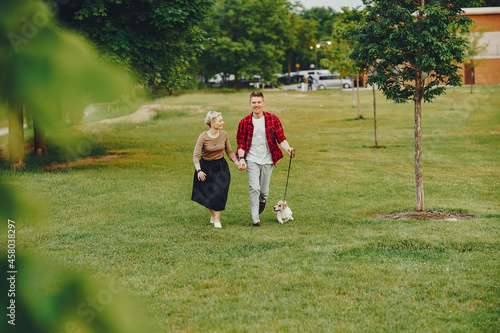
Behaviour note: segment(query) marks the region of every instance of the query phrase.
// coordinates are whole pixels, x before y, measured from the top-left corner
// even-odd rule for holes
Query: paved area
[[[7,135],[9,132],[9,128],[7,127],[3,127],[5,128],[0,128],[0,136]],[[27,126],[25,123],[24,126],[25,130],[27,127]]]

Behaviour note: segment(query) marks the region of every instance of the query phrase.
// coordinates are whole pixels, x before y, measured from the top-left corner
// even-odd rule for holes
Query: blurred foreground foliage
[[[9,152],[12,158],[12,147],[22,147],[17,152],[24,162],[24,139],[23,118],[32,119],[36,127],[45,133],[59,131],[64,123],[78,123],[87,104],[92,101],[114,101],[125,95],[132,85],[128,75],[114,67],[100,62],[91,46],[79,37],[55,26],[52,21],[56,8],[34,0],[1,0],[0,5],[0,74],[0,104],[5,105],[9,115]],[[22,253],[22,230],[41,226],[36,224],[44,220],[43,211],[35,200],[30,200],[27,193],[20,193],[14,188],[9,188],[0,178],[0,234],[2,238],[2,271],[7,274],[0,283],[3,292],[0,301],[3,319],[0,323],[0,332],[133,332],[150,331],[136,310],[122,296],[124,289],[119,283],[93,282],[83,274],[55,266],[35,253]],[[62,137],[65,132],[59,132],[61,146],[70,139]],[[21,121],[12,123],[12,114],[20,116]],[[15,221],[15,228],[6,230],[10,220]],[[15,326],[8,323],[15,318]],[[11,145],[13,139],[17,145]],[[4,119],[0,123],[8,122]]]
[[[22,101],[28,111],[33,113],[39,124],[46,128],[61,122],[66,114],[71,114],[70,118],[81,119],[85,107],[91,100],[108,102],[120,98],[131,86],[128,75],[112,65],[99,62],[97,54],[88,43],[76,35],[60,29],[53,24],[52,19],[55,10],[41,2],[30,0],[5,0],[0,3],[0,71],[0,100],[7,101],[14,98]]]
[[[186,83],[188,79],[186,72],[207,44],[206,33],[199,25],[209,17],[215,0],[137,0],[135,1],[59,1],[56,17],[60,24],[77,32],[93,42],[102,58],[113,62],[134,73],[142,84],[152,89],[157,90],[163,88],[170,92]],[[53,0],[44,0],[49,4]]]
[[[1,297],[0,302],[2,309],[7,309],[7,316],[0,322],[0,331],[5,332],[41,333],[52,332],[78,332],[82,333],[113,332],[120,333],[153,332],[154,328],[148,323],[142,311],[126,296],[125,285],[117,280],[98,280],[86,278],[85,274],[56,266],[52,263],[33,255],[28,256],[24,255],[16,257],[17,273],[14,280],[8,273],[6,278],[2,279],[0,286],[4,291],[15,290],[15,296],[11,298]],[[10,271],[7,262],[3,260],[1,266],[3,272]],[[15,289],[11,284],[15,280]],[[16,303],[11,303],[12,298]]]

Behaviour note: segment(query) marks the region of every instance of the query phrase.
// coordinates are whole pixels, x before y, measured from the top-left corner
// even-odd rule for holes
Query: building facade
[[[477,36],[482,35],[478,40],[478,44],[483,46],[484,50],[479,54],[472,58],[475,64],[474,68],[469,68],[464,63],[462,66],[462,73],[464,78],[463,83],[466,84],[489,85],[494,84],[500,84],[500,7],[482,7],[478,8],[464,8],[465,15],[474,21],[473,30]]]

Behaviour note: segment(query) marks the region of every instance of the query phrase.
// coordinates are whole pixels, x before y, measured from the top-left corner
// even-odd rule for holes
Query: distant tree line
[[[290,0],[177,0],[100,1],[57,1],[56,18],[61,26],[81,34],[93,43],[103,59],[117,63],[130,72],[138,83],[154,88],[164,88],[171,91],[184,86],[198,74],[208,79],[217,73],[235,74],[237,82],[242,76],[251,77],[258,75],[270,81],[275,73],[293,72],[299,69],[309,69],[315,62],[320,65],[321,52],[317,52],[315,44],[331,38],[335,19],[339,14],[332,9],[319,7],[307,10]],[[49,4],[54,4],[54,0],[44,0]]]

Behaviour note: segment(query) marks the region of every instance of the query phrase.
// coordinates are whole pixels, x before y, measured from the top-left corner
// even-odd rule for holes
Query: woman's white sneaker
[[[214,221],[213,223],[215,228],[222,228],[222,226],[220,222],[218,222]]]

